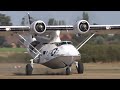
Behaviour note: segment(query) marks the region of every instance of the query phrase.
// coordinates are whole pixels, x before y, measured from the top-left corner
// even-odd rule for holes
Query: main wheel
[[[84,70],[84,67],[82,62],[78,62],[78,66],[77,70],[79,74],[83,74]]]
[[[31,64],[27,64],[26,67],[26,75],[32,75],[33,68],[32,68]]]
[[[70,75],[71,74],[71,70],[70,67],[67,67],[66,70],[66,75]]]

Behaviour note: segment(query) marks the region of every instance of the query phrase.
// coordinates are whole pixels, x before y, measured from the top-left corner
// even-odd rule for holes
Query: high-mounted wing
[[[96,34],[120,34],[120,25],[90,25],[90,31],[92,32],[96,32]]]
[[[0,26],[0,31],[29,31],[30,29],[30,27],[28,26]]]
[[[89,32],[99,34],[120,34],[120,25],[91,25],[85,20],[81,20],[79,21],[74,25],[68,25],[64,26],[66,25],[60,26],[47,26],[46,29],[49,30],[69,30],[67,31],[71,30],[69,31],[75,31],[73,32],[83,34]]]
[[[73,30],[73,25],[62,25],[58,26],[48,26],[47,25],[46,30]]]
[[[72,32],[83,34],[88,32],[92,32],[92,33],[96,32],[96,34],[120,34],[120,25],[90,25],[86,20],[82,20],[78,21],[75,25],[58,25],[54,26],[56,25],[52,26],[53,25],[49,26],[46,26],[46,25],[43,21],[39,20],[34,22],[29,26],[0,26],[0,31],[13,31],[17,32],[22,31],[29,31],[35,34],[43,34],[46,30],[49,31],[54,31],[58,30],[63,31],[69,30],[67,31],[74,31]]]

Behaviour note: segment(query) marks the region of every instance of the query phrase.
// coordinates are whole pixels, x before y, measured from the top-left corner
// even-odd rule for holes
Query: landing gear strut
[[[76,66],[76,67],[78,74],[83,74],[84,70],[84,67],[82,62],[75,62]]]
[[[34,65],[33,60],[34,59],[29,60],[31,61],[31,63],[26,65],[26,75],[32,75],[33,67],[33,63]]]

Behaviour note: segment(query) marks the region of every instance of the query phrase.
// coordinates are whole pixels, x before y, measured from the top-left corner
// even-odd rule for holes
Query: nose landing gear
[[[66,69],[66,75],[70,75],[71,73],[71,67],[69,65]]]

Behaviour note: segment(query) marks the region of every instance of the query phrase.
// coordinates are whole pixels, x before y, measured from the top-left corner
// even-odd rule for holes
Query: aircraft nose
[[[61,47],[60,47],[59,51],[60,49],[59,53],[62,54],[66,56],[76,56],[80,55],[79,51],[72,45],[64,45]]]

